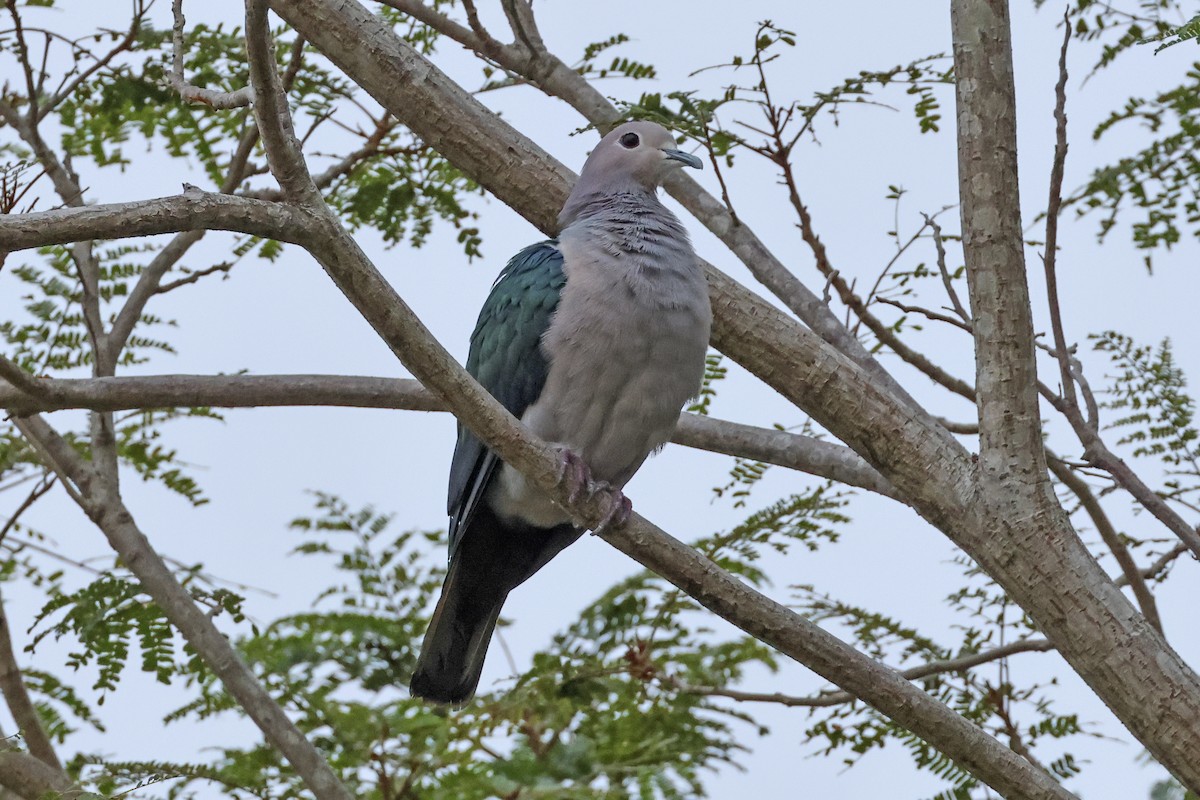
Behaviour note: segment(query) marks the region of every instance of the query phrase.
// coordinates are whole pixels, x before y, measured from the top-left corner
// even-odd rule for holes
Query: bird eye
[[[621,145],[627,149],[631,149],[635,148],[639,145],[640,140],[637,134],[631,132],[622,136],[619,141]]]

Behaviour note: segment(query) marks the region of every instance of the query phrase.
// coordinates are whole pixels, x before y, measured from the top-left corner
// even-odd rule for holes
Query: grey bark
[[[979,496],[973,510],[979,528],[1008,550],[980,562],[1039,623],[1065,658],[1150,752],[1188,787],[1200,790],[1200,679],[1100,571],[1072,529],[1048,478],[1038,401],[1033,327],[1024,260],[1017,174],[1017,146],[1011,36],[1007,2],[992,0],[953,0],[951,8],[956,84],[962,229],[975,338],[980,429]],[[1048,600],[1057,600],[1062,616],[1051,615]]]
[[[218,376],[166,375],[88,379],[40,379],[33,382],[37,395],[0,384],[0,407],[18,415],[74,408],[102,411],[178,407],[208,407],[241,408],[280,406],[329,406],[444,411],[446,406],[415,380],[330,375]],[[681,416],[672,441],[683,446],[771,463],[895,498],[895,489],[848,447],[810,437],[686,413]]]

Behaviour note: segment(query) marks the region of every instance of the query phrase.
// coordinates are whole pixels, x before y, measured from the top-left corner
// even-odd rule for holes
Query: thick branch
[[[273,37],[267,21],[267,5],[265,0],[246,0],[246,37],[255,117],[270,169],[286,196],[297,201],[319,202],[319,196],[308,169],[287,108],[287,99],[276,65]]]
[[[150,200],[0,216],[0,253],[84,240],[136,237],[185,231],[220,230],[239,232],[292,243],[311,219],[303,210],[286,205],[203,191],[195,187],[185,187],[183,194]]]
[[[76,800],[85,794],[74,786],[66,775],[27,753],[11,750],[0,750],[0,785],[27,800],[42,800],[50,795],[60,800]]]
[[[1000,564],[980,562],[1037,621],[1062,654],[1156,758],[1189,788],[1200,789],[1200,728],[1200,679],[1114,587],[1084,550],[1054,494],[1048,475],[1042,437],[1030,302],[1024,262],[1017,175],[1016,109],[1008,6],[1004,0],[952,0],[951,9],[956,85],[962,232],[976,348],[976,385],[980,417],[979,500],[976,509],[981,530],[1013,554]],[[1058,621],[1037,611],[1084,593],[1093,596],[1071,617]],[[1134,699],[1146,691],[1158,700]],[[1054,562],[1061,566],[1048,574],[1044,569]],[[1032,561],[1019,557],[1025,553],[1036,554]]]
[[[1039,414],[1031,312],[1025,269],[1017,180],[1015,106],[1007,2],[956,0],[952,5],[959,141],[959,177],[963,239],[976,345],[976,388],[979,400],[982,479],[1005,491],[1045,494],[1048,488]]]

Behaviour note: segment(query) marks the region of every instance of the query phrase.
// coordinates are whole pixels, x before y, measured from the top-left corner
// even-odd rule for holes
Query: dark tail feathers
[[[567,525],[544,529],[503,524],[486,508],[481,508],[462,537],[453,555],[440,598],[430,622],[410,685],[411,695],[439,703],[460,704],[472,698],[479,682],[488,647],[503,604],[510,591],[529,577],[580,535],[581,531]]]
[[[463,586],[463,559],[454,559],[444,585],[441,596],[430,622],[410,685],[411,695],[439,703],[460,704],[471,698],[479,682],[487,651],[506,593],[490,600]]]

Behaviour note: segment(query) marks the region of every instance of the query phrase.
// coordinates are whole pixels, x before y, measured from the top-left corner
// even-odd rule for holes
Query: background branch
[[[898,670],[898,674],[908,680],[918,680],[940,674],[965,671],[977,666],[1025,652],[1046,652],[1054,649],[1051,643],[1044,639],[1027,639],[960,657],[918,665],[904,670]],[[695,686],[678,681],[668,676],[666,680],[679,691],[688,693],[723,697],[742,702],[765,702],[791,707],[804,707],[808,708],[829,707],[854,702],[857,698],[844,691],[824,692],[809,696],[796,696],[779,693],[749,692],[718,687]]]
[[[44,379],[36,382],[42,393],[38,398],[0,384],[0,407],[21,414],[76,408],[104,411],[159,408],[198,407],[246,408],[276,406],[323,406],[397,409],[420,411],[445,411],[446,406],[416,380],[324,375],[222,376],[169,375],[91,379]],[[892,485],[847,447],[807,436],[685,413],[681,416],[672,441],[684,446],[775,464],[899,499]]]
[[[29,696],[16,659],[7,614],[0,598],[0,690],[30,754],[48,766],[61,773],[62,766],[41,722],[38,713]]]

